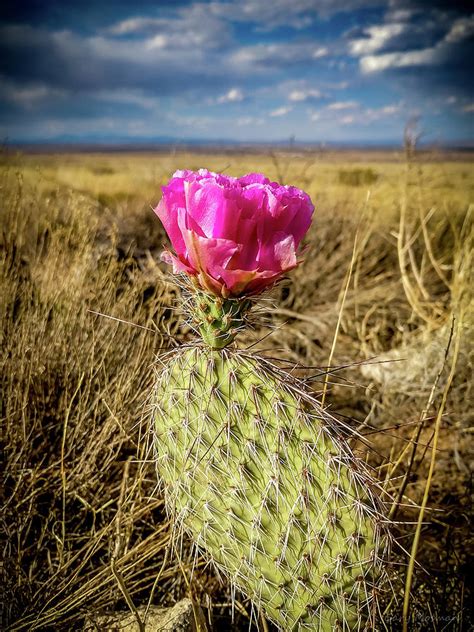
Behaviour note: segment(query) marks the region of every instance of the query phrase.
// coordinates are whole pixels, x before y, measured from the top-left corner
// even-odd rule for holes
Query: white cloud
[[[299,74],[295,72],[291,72],[287,75],[293,78],[280,81],[271,80],[273,81],[263,83],[252,92],[258,98],[279,98],[288,100],[292,103],[316,101],[322,99],[327,99],[333,91],[345,89],[349,86],[348,82],[333,82],[322,80],[318,77],[317,79],[310,80],[302,78],[296,78]]]
[[[147,96],[144,92],[140,90],[118,89],[114,90],[110,89],[111,90],[101,90],[91,93],[91,96],[100,100],[135,105],[142,107],[149,110],[156,109],[159,105],[159,101],[157,97],[151,96]]]
[[[474,15],[468,16],[470,17],[461,18],[457,20],[452,24],[450,29],[444,38],[445,43],[456,43],[469,38],[474,35]]]
[[[406,24],[398,23],[393,23],[389,24],[379,25],[369,27],[364,30],[368,37],[352,40],[349,45],[351,54],[355,56],[361,56],[370,54],[382,49],[389,40],[401,34],[406,30],[407,26]]]
[[[309,113],[309,117],[312,122],[315,122],[321,119],[321,114],[318,112],[314,111],[310,111]]]
[[[360,66],[363,73],[368,74],[385,70],[389,68],[398,68],[422,65],[428,65],[435,64],[437,60],[437,49],[434,47],[414,51],[387,53],[380,55],[369,55],[361,58],[360,62]]]
[[[385,106],[380,109],[380,112],[384,115],[392,115],[396,114],[400,111],[401,107],[401,106],[397,104],[395,104],[391,105]]]
[[[326,84],[327,89],[338,90],[344,90],[348,88],[351,82],[347,81],[341,81],[339,82],[335,82]]]
[[[276,109],[270,112],[270,116],[273,117],[279,117],[284,116],[289,113],[292,109],[292,107],[290,106],[283,106],[281,107]]]
[[[363,115],[363,119],[367,122],[375,121],[380,120],[386,118],[390,118],[394,117],[398,115],[404,111],[404,102],[399,102],[401,103],[390,104],[383,106],[379,108],[368,108],[364,111]]]
[[[327,47],[322,46],[317,48],[313,51],[312,57],[316,59],[318,59],[327,56],[329,52]]]
[[[105,32],[111,35],[115,35],[120,36],[120,35],[139,34],[156,30],[163,26],[163,21],[159,19],[147,17],[141,17],[139,16],[126,19],[114,24],[106,29]]]
[[[341,118],[340,123],[343,125],[350,125],[354,123],[355,121],[355,117],[351,115],[348,115]]]
[[[164,35],[160,34],[154,36],[147,41],[145,45],[149,50],[158,49],[163,49],[169,46],[170,42],[168,38]]]
[[[196,115],[178,114],[175,112],[169,112],[167,115],[168,119],[179,128],[188,128],[191,130],[199,130],[199,131],[211,129],[216,126],[216,117]]]
[[[351,109],[358,107],[359,105],[357,101],[340,101],[338,102],[334,102],[328,105],[327,107],[329,110],[338,111],[344,110]]]
[[[233,103],[240,102],[244,100],[244,95],[241,89],[237,88],[231,88],[228,92],[221,96],[217,98],[217,103],[222,104],[229,103]]]
[[[385,16],[386,21],[397,22],[407,22],[417,13],[416,9],[401,8],[397,8],[397,4],[400,0],[392,0],[390,3],[391,7],[387,12]]]
[[[324,95],[320,90],[316,89],[297,89],[290,92],[289,97],[288,97],[290,101],[296,102],[300,102],[312,99],[321,99]]]
[[[219,16],[209,10],[208,6],[201,2],[196,2],[185,7],[177,8],[172,16],[156,18],[145,16],[135,16],[118,22],[103,30],[104,35],[121,38],[123,36],[138,35],[147,40],[150,47],[161,48],[165,46],[176,48],[183,48],[195,47],[199,49],[214,49],[230,44],[232,39],[230,25],[224,16]]]
[[[327,49],[316,46],[311,42],[297,42],[291,43],[259,44],[240,48],[233,55],[234,62],[238,65],[244,67],[255,67],[255,65],[263,67],[289,65],[310,61],[327,55]]]
[[[262,125],[264,124],[264,120],[263,118],[248,116],[247,117],[243,117],[237,118],[235,122],[236,122],[237,126],[244,127],[246,127],[258,125]]]
[[[271,0],[230,0],[226,2],[210,2],[209,8],[214,14],[236,21],[257,23],[261,29],[268,30],[281,26],[288,26],[298,29],[306,28],[313,23],[317,16],[327,16],[342,12],[351,12],[362,7],[378,6],[384,3],[384,0],[353,0],[349,3],[345,0]]]
[[[470,113],[474,112],[474,102],[469,104],[468,104],[462,108],[462,112],[466,113]]]

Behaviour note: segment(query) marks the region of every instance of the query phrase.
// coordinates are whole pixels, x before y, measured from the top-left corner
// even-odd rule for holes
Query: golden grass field
[[[469,568],[473,564],[474,540],[471,532],[473,449],[472,385],[474,321],[472,280],[474,172],[470,156],[371,152],[189,153],[175,153],[19,155],[5,152],[1,158],[1,257],[0,290],[2,387],[1,410],[5,476],[2,514],[4,630],[93,630],[95,616],[152,604],[170,605],[186,595],[202,606],[211,630],[248,630],[250,604],[237,595],[232,622],[230,593],[203,561],[191,577],[189,558],[165,554],[171,536],[147,443],[146,408],[156,354],[193,336],[179,308],[179,290],[159,256],[166,238],[152,209],[160,200],[160,188],[177,168],[207,168],[237,176],[254,170],[307,191],[317,206],[302,265],[272,291],[265,319],[238,342],[297,364],[316,392],[325,390],[325,405],[360,431],[372,444],[372,449],[354,446],[374,467],[393,499],[391,514],[396,541],[391,584],[381,596],[384,614],[379,630],[402,630],[403,612],[408,612],[408,631],[471,630]]]

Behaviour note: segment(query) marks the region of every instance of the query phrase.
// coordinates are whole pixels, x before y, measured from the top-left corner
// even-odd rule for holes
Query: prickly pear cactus
[[[229,347],[244,324],[253,299],[249,298],[274,281],[287,265],[296,265],[293,255],[303,232],[286,224],[287,237],[283,236],[280,213],[288,213],[287,193],[312,212],[302,191],[274,184],[255,173],[238,180],[208,172],[176,172],[157,211],[172,239],[179,258],[167,252],[166,261],[172,260],[175,270],[193,276],[191,311],[202,341],[167,353],[157,365],[157,379],[152,399],[154,438],[158,474],[164,485],[167,509],[174,519],[176,537],[188,533],[201,551],[283,631],[353,631],[374,628],[375,591],[387,542],[374,481],[363,463],[354,457],[346,440],[347,429],[325,412],[303,383],[261,356]],[[235,212],[248,213],[249,196],[259,200],[253,212],[263,212],[265,200],[282,198],[281,210],[274,202],[261,221],[267,228],[276,222],[278,231],[260,242],[255,232],[255,242],[233,248],[231,239],[203,238],[197,220],[208,229],[212,218],[221,231],[224,224],[235,240]],[[220,218],[213,207],[202,206],[228,186],[227,200],[242,194],[241,211],[234,205]],[[268,243],[276,243],[266,271],[254,272],[267,255]],[[241,256],[241,268],[226,269],[229,251]],[[250,232],[252,218],[241,216],[242,226]]]
[[[218,351],[203,347],[189,347],[173,356],[159,373],[154,406],[158,470],[167,488],[167,503],[177,522],[231,579],[237,587],[252,598],[284,630],[359,630],[369,621],[374,580],[378,574],[383,537],[376,503],[371,490],[373,483],[363,468],[350,453],[333,422],[304,391],[301,384],[282,375],[263,359],[240,352]]]

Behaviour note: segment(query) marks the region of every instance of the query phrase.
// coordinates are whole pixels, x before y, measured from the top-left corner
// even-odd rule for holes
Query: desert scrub
[[[157,212],[170,237],[175,253],[166,252],[163,258],[190,279],[193,322],[205,341],[170,352],[159,361],[152,405],[157,467],[165,489],[167,508],[175,523],[175,542],[178,546],[184,532],[191,534],[197,550],[201,551],[282,630],[355,630],[374,628],[376,596],[388,543],[377,485],[366,467],[352,453],[346,440],[347,429],[331,417],[297,380],[260,355],[229,348],[258,295],[297,264],[296,251],[310,224],[313,206],[308,196],[298,189],[274,184],[258,173],[236,179],[202,170],[177,172],[166,188]]]
[[[355,168],[357,169],[341,170],[338,173],[339,182],[344,185],[354,186],[369,185],[374,184],[378,179],[378,174],[371,168]]]

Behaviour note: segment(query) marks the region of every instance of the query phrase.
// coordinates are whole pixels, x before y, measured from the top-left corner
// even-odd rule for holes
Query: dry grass
[[[87,616],[154,603],[170,604],[185,595],[202,604],[215,630],[248,629],[249,603],[238,601],[232,625],[229,593],[204,566],[190,580],[187,562],[168,555],[169,529],[157,487],[153,464],[147,461],[140,421],[149,389],[155,353],[192,335],[174,307],[178,292],[158,258],[164,236],[149,207],[159,200],[159,187],[177,167],[205,167],[234,174],[257,170],[308,190],[318,209],[303,264],[262,303],[267,320],[239,342],[245,346],[258,343],[267,353],[310,367],[348,365],[347,369],[329,372],[325,400],[332,410],[347,417],[372,441],[374,450],[366,454],[398,503],[392,511],[401,545],[393,571],[393,597],[386,596],[385,629],[402,630],[403,600],[409,609],[408,630],[467,630],[470,587],[467,580],[474,544],[469,528],[472,463],[471,371],[473,362],[472,229],[473,170],[470,163],[423,157],[406,164],[402,156],[357,156],[357,165],[348,156],[302,155],[77,155],[63,156],[4,156],[1,168],[0,312],[2,321],[2,417],[5,479],[2,516],[4,628],[11,630],[80,630]],[[301,370],[316,390],[324,390],[325,370]],[[421,505],[425,511],[412,547]],[[409,598],[405,591],[408,566],[411,589]],[[455,336],[448,349],[453,316]],[[112,315],[116,321],[93,312]]]

